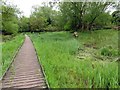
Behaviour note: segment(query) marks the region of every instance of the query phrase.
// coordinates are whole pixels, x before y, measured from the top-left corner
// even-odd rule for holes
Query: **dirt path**
[[[32,87],[37,88],[45,88],[47,87],[42,71],[39,65],[35,50],[33,45],[29,37],[26,34],[25,38],[26,37],[23,45],[19,51],[16,57],[15,58],[15,59],[10,68],[4,77],[2,81],[3,87],[4,88],[11,88],[9,87],[14,88],[34,88]]]

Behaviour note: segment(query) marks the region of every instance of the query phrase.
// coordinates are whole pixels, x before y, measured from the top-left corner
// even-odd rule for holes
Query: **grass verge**
[[[21,33],[20,35],[18,35],[12,38],[12,40],[4,42],[3,41],[1,45],[0,43],[0,47],[2,48],[2,53],[1,57],[2,55],[2,60],[0,60],[0,62],[2,66],[2,70],[0,72],[0,76],[1,74],[0,78],[9,66],[14,55],[16,51],[20,46],[22,43],[24,39],[24,37]]]

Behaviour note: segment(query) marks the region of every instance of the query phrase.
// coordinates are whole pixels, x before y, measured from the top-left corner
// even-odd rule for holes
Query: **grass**
[[[94,31],[90,33],[80,33],[78,39],[77,39],[82,45],[83,46],[79,48],[82,49],[79,54],[81,56],[80,54],[82,51],[82,54],[84,54],[84,51],[83,53],[82,50],[85,51],[85,55],[87,51],[90,55],[87,56],[92,57],[91,59],[102,60],[114,61],[118,59],[118,56],[120,56],[120,52],[118,48],[118,31],[112,30],[99,30],[101,31],[97,30],[99,31]],[[95,57],[97,58],[94,58]]]
[[[118,46],[118,31],[110,30],[100,30],[89,33],[85,32],[81,33],[79,33],[79,37],[77,39],[72,36],[73,35],[68,32],[54,32],[35,34],[28,34],[30,35],[32,39],[36,49],[41,63],[45,71],[46,77],[51,88],[112,88],[110,87],[114,88],[118,87],[118,64],[114,59],[116,59],[112,57],[117,57],[120,55],[112,56],[110,57],[114,60],[109,60],[108,55],[107,60],[104,60],[98,59],[101,57],[106,59],[106,56],[102,55],[101,54],[101,48],[105,47],[109,45],[113,48],[112,49],[116,50],[118,49],[117,44]],[[79,54],[84,53],[84,55],[91,54],[86,58],[81,58],[79,57],[84,57]],[[90,58],[92,52],[93,57],[94,56],[100,57],[99,58],[91,57]],[[95,50],[94,48],[95,46]]]
[[[2,42],[2,44],[0,44],[0,46],[2,49],[2,60],[0,60],[0,62],[2,65],[1,69],[2,67],[2,70],[0,72],[0,76],[1,74],[0,78],[6,70],[10,64],[13,57],[18,48],[22,43],[24,39],[23,40],[24,36],[21,34],[16,36],[12,38],[10,38],[12,39],[8,41],[8,39],[6,42]]]

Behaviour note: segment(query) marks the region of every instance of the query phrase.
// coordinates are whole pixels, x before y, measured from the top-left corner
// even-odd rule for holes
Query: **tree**
[[[53,8],[45,4],[42,6],[33,6],[32,11],[30,18],[30,27],[32,31],[38,31],[42,30],[51,29],[52,27],[52,30],[54,26],[58,24],[56,24],[56,19],[57,11],[51,9]]]
[[[18,31],[19,26],[18,25],[18,19],[17,15],[19,12],[19,11],[16,7],[16,6],[11,5],[7,5],[4,1],[2,5],[1,4],[2,11],[1,15],[2,13],[2,32],[8,34],[16,34]]]
[[[65,30],[68,29],[68,30],[71,29],[75,31],[87,29],[90,30],[94,27],[92,26],[95,26],[99,24],[101,24],[97,22],[101,20],[99,19],[104,19],[102,20],[106,19],[106,15],[107,16],[111,17],[108,15],[109,14],[105,12],[108,7],[112,5],[112,2],[90,2],[84,1],[86,2],[64,2],[60,3],[60,9],[62,21],[62,24]],[[101,26],[104,26],[106,22],[107,23],[108,21],[109,20],[103,22],[105,23]]]
[[[33,10],[30,16],[30,27],[31,31],[38,31],[43,29],[47,24],[46,25],[47,20],[43,15],[43,13],[41,9],[43,9],[43,7],[37,6],[33,6],[32,10],[33,8]]]
[[[28,18],[24,16],[20,18],[19,23],[19,31],[29,31],[29,26],[30,26],[29,22],[29,18]]]
[[[96,25],[103,27],[105,25],[106,25],[107,22],[110,22],[110,17],[109,13],[105,12],[106,10],[112,3],[106,2],[92,2],[88,3],[86,12],[83,19],[84,19],[84,23],[87,23],[87,29],[90,30],[92,29],[93,25],[98,26]]]
[[[114,23],[119,26],[120,26],[120,11],[114,11],[112,14],[113,19],[113,23]]]
[[[116,29],[120,30],[120,3],[119,2],[116,4],[114,4],[115,10],[112,14],[112,22],[116,27],[113,28]]]
[[[47,20],[43,17],[39,16],[33,16],[35,15],[31,16],[30,17],[30,30],[33,31],[38,31],[43,30],[46,25],[45,21]]]

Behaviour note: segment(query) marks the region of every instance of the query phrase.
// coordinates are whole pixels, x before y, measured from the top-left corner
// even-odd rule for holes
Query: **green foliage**
[[[50,31],[67,30],[73,30],[77,31],[80,30],[84,30],[101,29],[105,27],[106,28],[111,28],[112,24],[111,23],[111,16],[108,11],[107,13],[106,11],[108,8],[108,7],[113,5],[113,3],[111,2],[90,2],[84,1],[86,2],[63,2],[59,3],[55,2],[45,3],[41,6],[37,6],[37,5],[32,7],[32,11],[30,16],[29,18],[23,17],[21,18],[19,23],[20,27],[20,32],[21,30],[26,31],[41,31],[46,30],[46,31],[50,30]],[[58,10],[54,10],[54,8],[57,6],[59,8]],[[51,30],[52,28],[54,30]],[[50,5],[53,4],[52,6]]]
[[[108,14],[110,13],[105,13],[101,14],[98,18],[96,18],[95,22],[96,26],[101,26],[101,28],[103,28],[107,26],[111,26],[111,21],[112,17]]]
[[[113,49],[118,50],[118,42],[119,38],[118,33],[120,32],[109,29],[108,30],[106,29],[102,30],[98,30],[96,31],[86,32],[80,33],[78,38],[79,42],[81,42],[83,44],[94,44],[97,46],[95,47],[101,48],[109,46],[112,46]]]
[[[71,29],[70,22],[67,22],[64,26],[64,30],[70,30]]]
[[[34,34],[30,34],[30,36],[32,39],[34,44],[37,51],[38,56],[43,67],[45,71],[46,77],[50,86],[50,88],[117,88],[118,86],[118,66],[116,62],[103,61],[97,60],[99,61],[90,60],[89,58],[85,59],[80,59],[76,58],[76,54],[79,48],[83,48],[86,49],[83,44],[85,43],[92,42],[96,42],[97,47],[100,47],[98,48],[105,46],[109,44],[113,48],[116,50],[117,50],[117,46],[118,40],[114,37],[117,37],[117,31],[108,30],[98,31],[100,30],[89,33],[85,32],[84,32],[79,35],[78,39],[75,39],[70,33],[66,32],[60,32],[46,33]],[[112,33],[113,37],[111,39],[111,35]],[[102,41],[100,41],[100,39],[104,40],[104,42]],[[99,49],[97,49],[97,52],[99,52]],[[114,44],[113,42],[114,40]]]
[[[83,30],[88,29],[90,30],[94,28],[92,27],[96,28],[98,27],[98,26],[102,28],[103,27],[107,25],[109,26],[111,23],[111,15],[110,17],[109,13],[105,12],[107,8],[107,7],[112,5],[112,3],[106,2],[102,3],[104,2],[90,2],[84,1],[86,2],[63,2],[60,4],[60,8],[62,20],[59,22],[61,22],[61,26],[65,28],[63,29],[67,29],[71,30],[69,28],[73,29],[74,30],[80,30],[84,29]]]
[[[44,30],[44,29],[48,31],[49,29],[51,31],[51,29],[54,29],[52,31],[57,30],[58,29],[56,29],[58,24],[57,23],[56,19],[58,18],[56,18],[57,12],[58,11],[52,10],[52,8],[46,5],[42,6],[34,6],[33,9],[32,13],[30,17],[30,27],[31,31],[37,31]]]
[[[16,34],[18,31],[19,26],[18,25],[18,19],[17,14],[19,13],[18,9],[14,6],[12,5],[8,5],[4,3],[4,5],[3,3],[1,7],[2,9],[2,30],[4,35],[4,33],[9,34]]]
[[[49,31],[60,31],[58,27],[50,25],[49,25],[45,28],[44,29],[44,30]]]
[[[110,47],[105,47],[101,49],[101,55],[108,56],[118,56],[118,51],[113,49],[111,48],[113,47],[108,46]]]
[[[29,31],[29,25],[30,27],[29,22],[29,18],[23,16],[23,17],[20,18],[19,23],[19,31]]]
[[[46,22],[46,18],[39,16],[35,17],[37,16],[31,16],[30,19],[30,27],[31,31],[35,31],[42,30],[46,25],[45,20]]]
[[[12,33],[16,34],[18,31],[18,24],[11,23],[11,21],[5,22],[5,25],[4,26],[7,33],[14,34]]]
[[[113,23],[114,23],[119,26],[120,24],[120,11],[114,11],[112,14],[113,19]]]
[[[112,52],[107,48],[102,48],[101,53],[101,55],[110,56],[112,56]]]
[[[2,73],[2,76],[3,74],[9,66],[10,65],[11,61],[17,49],[18,49],[18,47],[20,47],[21,44],[22,44],[24,36],[21,34],[14,37],[11,40],[4,42],[2,44],[0,44],[0,47],[2,47],[2,60],[0,60],[0,62],[3,62],[1,63],[2,64],[2,71],[0,71],[0,73]],[[4,36],[3,36],[4,37]],[[0,74],[1,75],[1,74]],[[1,76],[0,76],[1,77]]]

